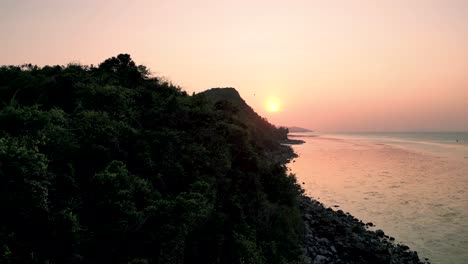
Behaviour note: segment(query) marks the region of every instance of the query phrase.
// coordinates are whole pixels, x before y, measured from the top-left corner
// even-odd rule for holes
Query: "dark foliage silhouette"
[[[301,248],[303,226],[297,200],[301,191],[293,176],[288,175],[283,162],[272,162],[271,155],[282,148],[278,142],[286,137],[287,129],[278,129],[254,113],[243,101],[236,104],[225,100],[211,98],[209,94],[188,95],[178,87],[148,74],[148,69],[135,63],[127,53],[103,61],[98,67],[78,65],[37,67],[32,65],[0,67],[0,207],[0,262],[5,263],[301,263],[303,254]]]

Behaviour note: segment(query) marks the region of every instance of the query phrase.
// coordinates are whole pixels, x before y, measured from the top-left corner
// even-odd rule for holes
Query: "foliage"
[[[285,137],[287,130],[278,129],[259,116],[244,103],[214,102],[204,94],[189,96],[179,88],[159,78],[149,76],[146,67],[135,64],[128,54],[120,54],[101,63],[98,67],[77,65],[39,67],[31,65],[0,67],[0,210],[0,262],[5,263],[298,263],[301,259],[302,223],[298,209],[297,197],[301,191],[293,176],[287,174],[284,164],[271,161],[271,153],[280,150],[279,140]]]

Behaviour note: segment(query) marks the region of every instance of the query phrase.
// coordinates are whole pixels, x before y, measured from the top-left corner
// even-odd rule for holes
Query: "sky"
[[[78,1],[48,0],[0,0],[0,64],[5,65],[29,63],[43,65],[76,63],[97,65],[105,59],[121,53],[129,53],[136,62],[148,66],[154,75],[167,78],[191,94],[215,87],[235,87],[250,106],[275,125],[298,126],[324,132],[377,131],[468,131],[468,0],[341,0],[290,0],[286,1],[264,0],[196,0],[134,0],[82,0]],[[278,112],[268,112],[266,105],[268,98],[275,98],[282,104]]]

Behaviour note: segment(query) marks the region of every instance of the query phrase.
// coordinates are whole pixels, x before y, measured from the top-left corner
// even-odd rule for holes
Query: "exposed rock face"
[[[341,210],[335,211],[329,208],[325,208],[321,203],[308,197],[303,197],[301,201],[301,207],[305,224],[305,247],[306,253],[313,264],[326,263],[348,263],[352,264],[356,263],[367,263],[371,264],[382,263],[395,264],[404,263],[417,264],[430,262],[424,262],[419,259],[417,252],[411,251],[407,246],[394,244],[382,230],[372,231],[367,230],[364,223],[350,215],[345,213]]]

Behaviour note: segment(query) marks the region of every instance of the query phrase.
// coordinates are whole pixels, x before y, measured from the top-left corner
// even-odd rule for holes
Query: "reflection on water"
[[[289,165],[308,194],[322,202],[327,206],[338,206],[342,210],[350,213],[366,222],[372,222],[399,241],[408,245],[423,257],[428,257],[432,263],[468,263],[468,179],[468,159],[464,158],[466,145],[450,147],[443,146],[436,149],[418,143],[394,140],[387,138],[381,140],[377,137],[361,137],[353,136],[334,136],[304,137],[306,144],[293,146],[299,157]]]

